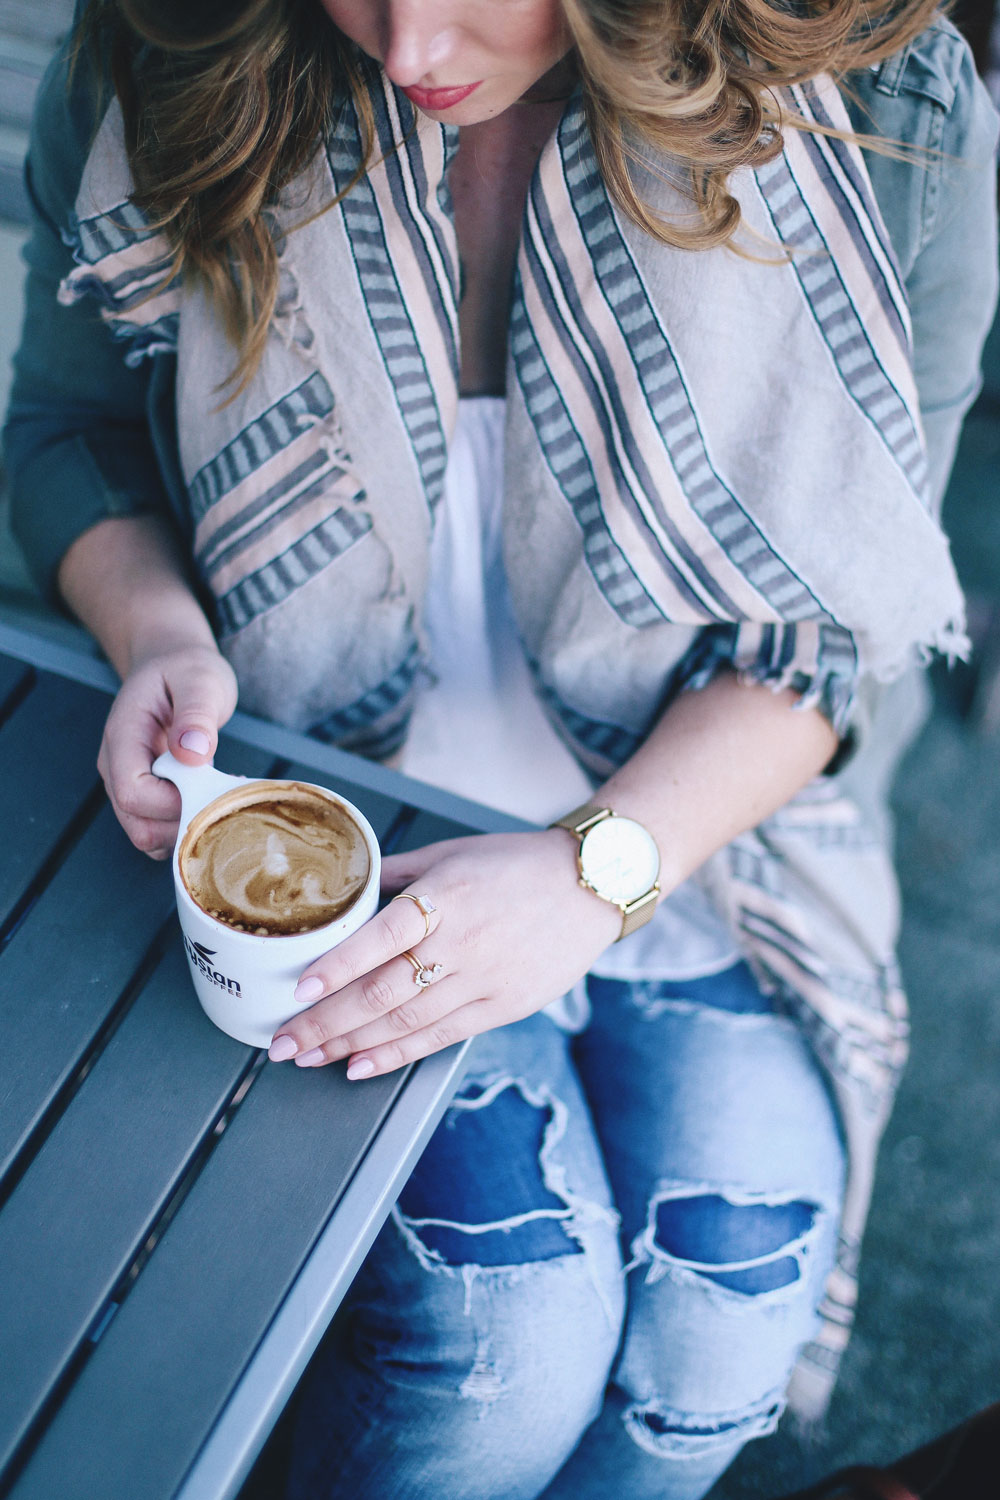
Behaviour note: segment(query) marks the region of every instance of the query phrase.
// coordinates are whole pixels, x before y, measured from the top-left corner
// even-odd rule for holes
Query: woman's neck
[[[526,196],[540,153],[556,128],[565,108],[565,97],[534,99],[526,98],[496,118],[461,128],[459,149],[449,173],[462,275],[462,296],[459,313],[461,348],[460,390],[465,395],[504,395],[510,292]]]

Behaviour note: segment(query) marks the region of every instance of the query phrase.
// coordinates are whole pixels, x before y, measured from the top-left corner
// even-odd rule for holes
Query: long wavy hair
[[[313,158],[336,101],[352,96],[361,122],[362,158],[355,183],[375,156],[375,125],[356,50],[337,30],[316,0],[91,0],[80,25],[80,49],[88,39],[110,59],[111,80],[122,108],[136,204],[168,238],[174,252],[168,276],[196,276],[206,284],[239,356],[231,381],[241,390],[252,377],[262,354],[277,295],[278,261],[267,209]],[[921,31],[939,8],[941,0],[560,0],[577,59],[587,117],[603,179],[614,202],[628,218],[664,244],[695,250],[730,242],[740,223],[740,206],[726,185],[734,168],[763,165],[782,150],[782,130],[797,123],[778,103],[778,90],[825,72],[837,78],[889,56]],[[661,219],[635,190],[630,162],[668,156],[685,181],[693,211],[681,223]]]

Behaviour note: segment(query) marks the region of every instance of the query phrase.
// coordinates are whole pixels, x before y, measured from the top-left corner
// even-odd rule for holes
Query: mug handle
[[[230,775],[217,770],[211,765],[189,766],[177,761],[168,750],[160,755],[151,767],[153,774],[173,782],[180,792],[182,801],[182,812],[178,838],[191,820],[205,806],[230,788],[243,783],[247,778]]]

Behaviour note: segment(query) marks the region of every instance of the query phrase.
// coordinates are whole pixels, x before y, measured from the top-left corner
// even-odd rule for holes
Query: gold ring
[[[409,950],[405,950],[401,956],[407,959],[413,968],[416,986],[421,990],[427,987],[435,981],[443,971],[441,964],[425,965]]]
[[[429,915],[437,911],[436,906],[425,896],[420,896],[407,892],[396,894],[391,900],[407,899],[412,901],[417,906],[424,918],[425,926],[424,939],[430,934]]]

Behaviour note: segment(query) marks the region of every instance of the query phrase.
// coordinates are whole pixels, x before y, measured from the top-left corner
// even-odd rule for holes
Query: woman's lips
[[[417,106],[427,111],[438,112],[449,109],[469,97],[480,85],[482,79],[469,85],[447,88],[429,89],[412,86],[403,88],[402,92]]]

